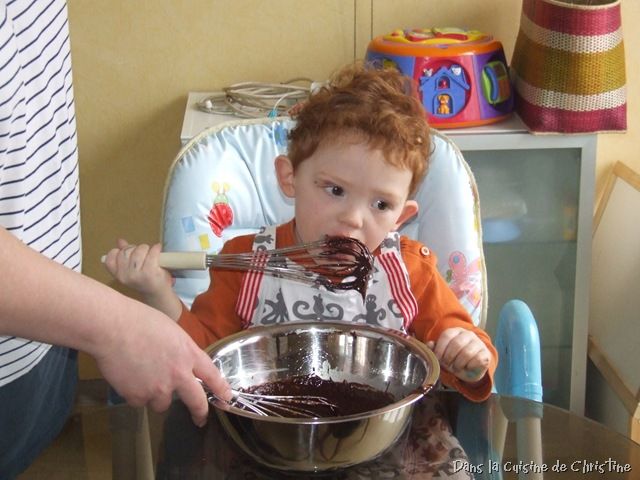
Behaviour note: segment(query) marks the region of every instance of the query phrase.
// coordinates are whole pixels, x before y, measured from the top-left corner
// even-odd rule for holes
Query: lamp
[[[529,130],[534,133],[565,133],[622,132],[626,130],[626,84],[624,50],[621,23],[620,0],[523,0],[520,27],[511,63],[515,94],[515,109]]]

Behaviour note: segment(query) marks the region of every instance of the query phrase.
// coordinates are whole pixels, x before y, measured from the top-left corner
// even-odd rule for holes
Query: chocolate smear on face
[[[329,290],[341,290],[354,289],[360,293],[364,300],[367,286],[372,274],[373,266],[373,256],[366,246],[357,239],[345,237],[327,237],[325,246],[319,254],[320,259],[319,266],[321,270],[331,266],[331,275],[327,275],[321,283]],[[337,272],[337,277],[348,278],[347,282],[334,281]],[[318,273],[322,273],[313,268]]]

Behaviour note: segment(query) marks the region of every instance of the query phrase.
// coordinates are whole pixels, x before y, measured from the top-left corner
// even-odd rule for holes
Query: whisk
[[[320,416],[318,410],[336,412],[338,407],[324,397],[311,395],[267,395],[242,392],[236,390],[232,390],[232,397],[231,404],[252,412],[262,416],[293,417],[315,417]]]
[[[204,252],[162,252],[159,257],[160,266],[172,270],[204,270],[210,268],[259,272],[312,285],[321,285],[330,290],[343,290],[354,289],[360,292],[363,296],[373,267],[373,257],[365,245],[356,239],[344,237],[327,237],[326,239],[290,247],[248,253],[228,254],[208,254]]]
[[[263,416],[288,417],[314,417],[319,416],[318,408],[333,414],[338,411],[338,407],[332,403],[325,397],[310,395],[272,395],[244,392],[237,390],[231,390],[232,398],[226,403]],[[225,402],[220,399],[212,392],[208,388],[199,378],[198,380],[202,385],[207,395],[209,402],[212,403],[217,400]]]

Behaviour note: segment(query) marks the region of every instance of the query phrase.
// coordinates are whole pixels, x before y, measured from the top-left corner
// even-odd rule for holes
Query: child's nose
[[[362,227],[363,223],[363,217],[362,213],[359,208],[352,206],[345,206],[345,208],[341,211],[340,218],[339,217],[340,222],[348,226],[353,229],[358,229]]]

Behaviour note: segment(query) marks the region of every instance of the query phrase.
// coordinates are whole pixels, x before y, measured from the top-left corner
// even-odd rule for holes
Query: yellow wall
[[[189,0],[68,0],[69,7],[80,158],[84,272],[105,283],[113,284],[98,260],[122,235],[132,242],[156,242],[159,237],[159,222],[165,174],[179,147],[179,137],[187,92],[213,90],[244,80],[278,82],[299,76],[323,79],[340,65],[362,56],[370,38],[400,27],[457,26],[487,31],[501,41],[510,59],[518,29],[521,3],[513,0],[393,0]],[[627,134],[600,135],[597,168],[597,192],[601,191],[605,175],[613,162],[622,159],[640,171],[640,158],[635,154],[640,143],[640,111],[636,99],[640,97],[638,55],[633,55],[640,47],[640,1],[623,1],[622,6],[627,62],[629,109]]]

